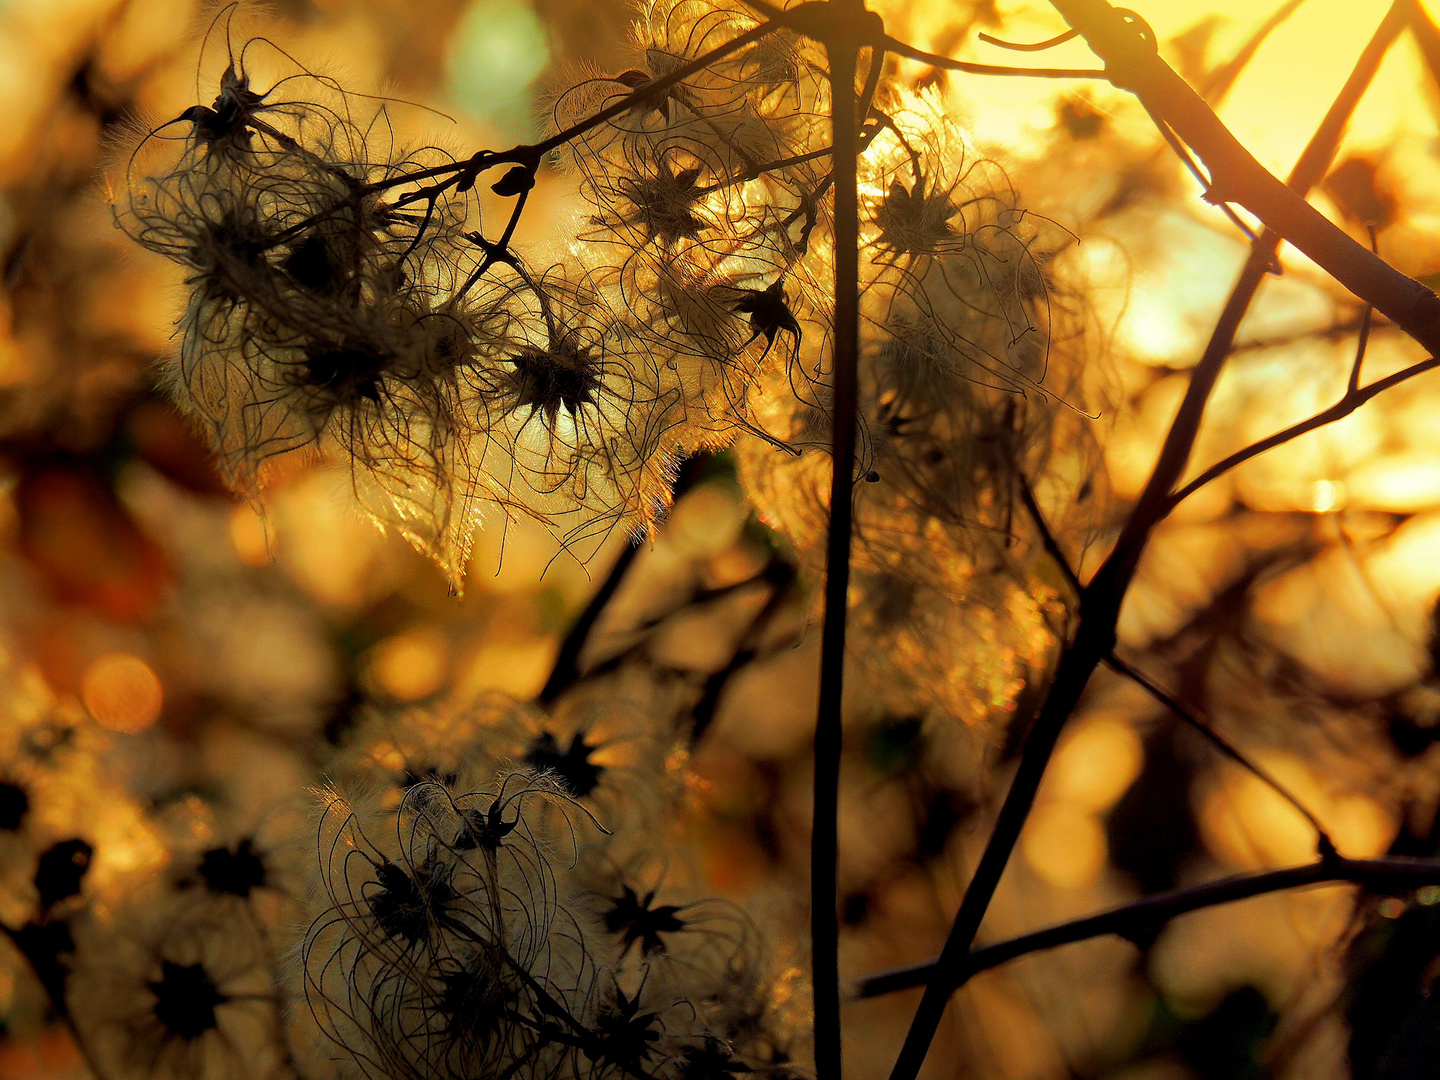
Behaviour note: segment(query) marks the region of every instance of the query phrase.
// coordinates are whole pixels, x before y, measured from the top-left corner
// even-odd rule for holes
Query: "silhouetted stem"
[[[569,630],[562,642],[550,674],[536,701],[543,706],[553,705],[560,695],[579,679],[579,658],[598,620],[611,601],[639,552],[641,545],[632,541],[623,548],[604,580]]]
[[[941,954],[936,976],[929,981],[891,1075],[892,1080],[915,1080],[952,992],[937,972],[954,969],[966,957],[1034,801],[1039,784],[1065,719],[1072,713],[1094,669],[1113,648],[1119,600],[1095,596],[1087,590],[1081,596],[1079,625],[1073,644],[1062,653],[1050,691],[1024,743],[1019,763],[991,834],[964,895]]]
[[[1307,822],[1316,833],[1318,853],[1324,856],[1333,855],[1336,849],[1332,839],[1318,819],[1294,794],[1267,770],[1249,758],[1186,706],[1139,670],[1112,653],[1106,660],[1108,666],[1132,680],[1209,742],[1216,750],[1261,781],[1295,809]]]
[[[1058,540],[1039,506],[1029,481],[1023,472],[1017,468],[1016,473],[1020,495],[1034,526],[1041,538],[1043,548],[1051,558],[1060,573],[1077,597],[1083,592],[1083,585],[1060,546]]]
[[[761,576],[770,587],[769,595],[740,640],[730,660],[724,667],[707,678],[699,700],[692,711],[692,724],[689,738],[692,749],[704,738],[718,711],[722,695],[734,676],[758,657],[761,637],[789,598],[796,576],[795,567],[780,558],[772,558]]]
[[[43,989],[50,1004],[51,1010],[68,1032],[82,1061],[96,1080],[111,1080],[108,1071],[102,1067],[82,1035],[66,1000],[64,981],[57,983],[46,972],[27,946],[22,933],[5,924],[0,924],[0,932],[7,938],[28,964],[37,981]]]
[[[1302,866],[1229,877],[1152,896],[1091,916],[974,949],[959,963],[939,969],[937,960],[878,973],[860,980],[853,995],[861,1000],[919,986],[936,977],[950,992],[962,986],[971,976],[1025,955],[1063,945],[1113,934],[1138,943],[1149,942],[1171,918],[1193,911],[1298,887],[1331,883],[1351,883],[1377,891],[1410,889],[1440,883],[1440,861],[1397,859],[1352,860],[1337,856]]]
[[[857,163],[859,132],[855,87],[859,47],[857,37],[840,32],[850,4],[831,3],[836,33],[826,42],[830,70],[834,192],[835,290],[832,374],[832,458],[820,682],[814,749],[814,793],[811,850],[811,923],[816,1075],[821,1080],[841,1080],[841,1067],[837,881],[839,776],[842,745],[842,711],[846,621],[852,522],[852,492],[858,406],[858,218]]]
[[[888,36],[883,39],[883,46],[886,51],[924,62],[938,68],[976,75],[1023,76],[1066,79],[1107,79],[1107,71],[1095,69],[1043,68],[1035,67],[989,65],[957,60],[938,54],[927,52]]]
[[[1193,371],[1187,391],[1152,474],[1107,563],[1098,571],[1094,584],[1111,575],[1120,588],[1127,587],[1149,533],[1173,508],[1171,490],[1185,472],[1208,398],[1231,351],[1239,324],[1277,254],[1282,235],[1269,227],[1254,244],[1201,359]],[[1387,49],[1403,28],[1411,0],[1397,0],[1381,23],[1291,173],[1286,190],[1298,201],[1325,176],[1352,112],[1374,76]],[[1369,260],[1375,258],[1369,251],[1344,238]],[[1422,286],[1401,275],[1402,280],[1423,290]],[[1171,116],[1159,109],[1161,117],[1171,122]]]

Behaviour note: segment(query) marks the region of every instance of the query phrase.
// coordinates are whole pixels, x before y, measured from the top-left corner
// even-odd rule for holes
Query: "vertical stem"
[[[852,494],[857,420],[858,307],[858,206],[857,179],[858,131],[855,87],[858,53],[856,38],[844,32],[843,15],[832,24],[834,35],[826,42],[830,71],[834,189],[835,298],[832,377],[833,397],[833,443],[820,687],[814,749],[814,803],[811,851],[811,916],[816,1072],[818,1080],[841,1080],[840,1001],[838,961],[837,822],[842,734],[842,695],[852,518]]]

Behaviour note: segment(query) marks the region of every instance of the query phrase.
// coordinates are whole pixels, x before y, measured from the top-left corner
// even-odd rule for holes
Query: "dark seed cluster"
[[[801,337],[790,303],[811,295],[810,274],[824,268],[824,156],[812,153],[826,123],[823,51],[783,32],[759,40],[601,123],[586,119],[757,25],[746,9],[685,0],[655,7],[639,29],[633,68],[576,83],[555,101],[554,127],[573,132],[557,149],[590,209],[566,252],[542,268],[510,242],[542,161],[519,151],[457,159],[436,147],[401,148],[392,134],[389,104],[366,106],[324,77],[302,69],[264,86],[251,77],[260,57],[275,64],[277,50],[263,39],[231,45],[216,96],[154,129],[133,154],[118,220],[136,241],[184,266],[190,291],[179,354],[166,368],[171,394],[207,431],[230,481],[249,492],[263,484],[272,458],[314,448],[352,467],[357,494],[371,513],[437,558],[459,583],[474,528],[486,511],[538,516],[581,552],[615,527],[647,528],[666,507],[676,462],[753,429],[747,397],[778,333]],[[482,221],[474,191],[480,182],[513,204],[504,224]]]

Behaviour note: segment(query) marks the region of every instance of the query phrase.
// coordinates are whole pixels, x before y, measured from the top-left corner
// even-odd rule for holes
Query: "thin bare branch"
[[[1035,52],[1044,51],[1074,39],[1079,33],[1073,29],[1039,42],[1029,43],[1013,42],[1001,39],[984,32],[978,34],[979,40],[987,44],[1012,51],[1029,52]]]
[[[1062,79],[1109,79],[1107,71],[1096,69],[1039,68],[1021,66],[998,66],[962,61],[922,50],[886,35],[883,39],[883,47],[885,51],[928,63],[934,67],[976,75],[1021,76]]]
[[[1364,308],[1359,331],[1356,352],[1347,384],[1346,396],[1355,394],[1359,388],[1363,363],[1368,345],[1373,319],[1373,306],[1368,304]],[[1378,254],[1378,240],[1376,228],[1373,224],[1368,227],[1371,251]]]
[[[1141,945],[1150,943],[1167,922],[1178,915],[1271,893],[1327,883],[1350,883],[1379,893],[1400,892],[1440,883],[1440,861],[1396,858],[1362,860],[1337,856],[1301,866],[1230,877],[1151,896],[1089,917],[1064,923],[973,950],[961,963],[939,967],[938,960],[879,973],[858,980],[852,999],[867,999],[923,985],[939,975],[941,983],[952,993],[976,974],[1025,955],[1102,936],[1116,935]]]
[[[1207,196],[1214,190],[1212,182],[1179,138],[1165,121],[1147,108],[1147,113],[1172,151],[1207,192]],[[1243,221],[1230,205],[1223,202],[1215,204],[1221,211],[1253,245],[1258,239],[1253,229]],[[1277,270],[1278,266],[1272,263],[1271,270]]]
[[[1366,387],[1347,392],[1344,398],[1328,409],[1230,455],[1209,468],[1169,497],[1169,505],[1173,507],[1202,487],[1248,460],[1315,430],[1342,419],[1376,396],[1406,381],[1440,366],[1440,360],[1431,357],[1384,378]]]
[[[40,929],[40,924],[32,924],[20,930],[0,922],[0,934],[7,938],[24,959],[44,991],[52,1011],[66,1029],[82,1061],[96,1080],[111,1080],[108,1070],[102,1067],[91,1048],[83,1037],[66,1000],[66,981],[69,976],[68,969],[57,972],[48,961],[59,959],[54,956],[37,955],[36,943],[26,932]]]
[[[1268,786],[1302,815],[1317,835],[1317,850],[1322,857],[1334,854],[1336,849],[1333,841],[1317,818],[1301,801],[1267,770],[1251,760],[1198,716],[1138,669],[1112,653],[1105,661],[1112,669],[1129,678],[1206,739],[1223,755],[1243,768]]]
[[[1064,553],[1038,504],[1028,479],[1022,471],[1017,470],[1016,474],[1021,497],[1036,529],[1040,534],[1043,546],[1078,598],[1083,592],[1083,586]]]
[[[1155,467],[1110,556],[1095,577],[1099,580],[1111,577],[1122,592],[1131,578],[1149,533],[1175,506],[1170,493],[1185,471],[1208,399],[1232,348],[1239,325],[1278,251],[1282,235],[1268,227],[1252,249],[1193,374],[1176,418],[1168,432]],[[1291,173],[1288,183],[1291,194],[1300,199],[1326,174],[1349,119],[1375,75],[1388,48],[1403,30],[1410,0],[1396,0],[1366,47]],[[1169,113],[1155,106],[1155,111],[1169,122]],[[1167,66],[1164,70],[1179,81]]]
[[[759,657],[761,639],[776,616],[791,596],[796,577],[796,569],[783,558],[773,557],[763,572],[763,579],[772,587],[763,605],[750,622],[726,665],[707,678],[700,699],[691,712],[690,742],[693,747],[703,739],[717,713],[722,695],[734,676]]]
[[[504,151],[480,151],[465,160],[414,172],[404,173],[365,185],[365,191],[377,192],[430,179],[442,179],[442,183],[409,195],[402,202],[426,197],[452,186],[462,193],[472,185],[479,174],[504,164],[517,164],[535,171],[545,155],[617,116],[660,97],[673,87],[727,55],[775,31],[779,25],[773,22],[764,22],[660,77],[648,81],[599,111],[538,143],[519,145]]]
[[[641,545],[629,542],[612,565],[606,577],[565,635],[547,680],[536,700],[543,706],[552,705],[564,691],[580,678],[579,659],[597,622],[610,603],[640,551]]]
[[[1373,307],[1366,305],[1362,317],[1358,338],[1355,358],[1351,367],[1351,372],[1347,383],[1346,396],[1349,397],[1358,394],[1363,362],[1372,327],[1373,315]]]

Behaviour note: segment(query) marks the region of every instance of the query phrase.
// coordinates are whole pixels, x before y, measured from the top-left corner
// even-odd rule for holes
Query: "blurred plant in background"
[[[286,3],[266,12],[144,0],[1,6],[0,619],[0,1074],[226,1077],[605,1075],[707,1080],[811,1070],[808,957],[801,940],[830,457],[834,243],[826,50],[781,28],[588,128],[587,119],[761,21],[738,3]],[[943,937],[1078,610],[1068,571],[1090,576],[1144,485],[1254,224],[1209,206],[1135,99],[1098,81],[973,78],[894,54],[876,74],[860,160],[860,429],[839,874],[843,972],[852,979],[929,957]],[[1317,833],[1268,778],[1310,810],[1343,856],[1437,855],[1440,717],[1435,615],[1440,471],[1431,376],[1404,382],[1346,418],[1244,463],[1188,496],[1155,532],[1119,616],[1119,670],[1098,672],[1064,732],[981,935],[991,942],[1217,875],[1305,863]],[[1433,1035],[1440,890],[1368,894],[1343,885],[1259,897],[985,971],[956,993],[927,1076],[1421,1076]],[[1288,170],[1385,10],[1307,0],[1272,13],[1159,3],[1142,12],[1165,55],[1272,171]],[[1421,348],[1301,256],[1288,253],[1249,309],[1200,431],[1190,476],[1344,395],[1359,349],[1369,383],[1424,360]],[[1313,203],[1407,275],[1440,274],[1438,38],[1414,30],[1386,52]],[[877,4],[890,34],[921,49],[993,62],[992,37],[1038,41],[1061,28],[1046,4]],[[915,1000],[900,993],[847,1003],[846,1072],[888,1071]],[[1126,660],[1241,752],[1237,764],[1123,672]],[[474,170],[469,154],[574,128],[550,153]],[[1048,53],[1087,67],[1079,42]]]

